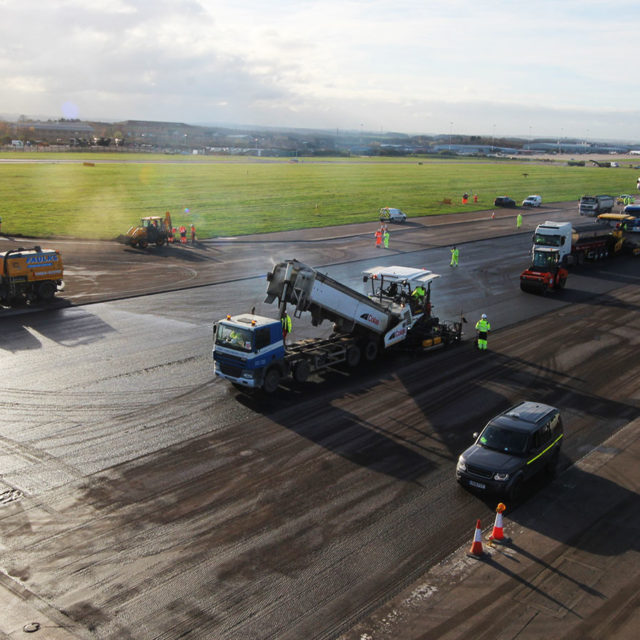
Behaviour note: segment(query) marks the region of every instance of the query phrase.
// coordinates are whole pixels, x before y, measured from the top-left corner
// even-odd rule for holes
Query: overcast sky
[[[287,0],[0,0],[0,115],[114,121],[132,119],[186,122],[192,124],[229,123],[384,132],[543,136],[640,140],[640,85],[637,81],[639,1],[629,0]]]

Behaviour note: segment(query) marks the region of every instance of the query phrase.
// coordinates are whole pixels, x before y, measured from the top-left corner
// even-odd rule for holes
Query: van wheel
[[[545,471],[546,475],[550,478],[556,477],[559,454],[556,452],[550,459],[545,466]]]
[[[517,503],[520,498],[522,494],[523,483],[521,478],[517,478],[512,485],[508,492],[508,499],[513,503]]]
[[[275,367],[268,370],[265,375],[262,388],[265,392],[269,394],[274,393],[277,389],[280,383],[281,376],[279,371]]]

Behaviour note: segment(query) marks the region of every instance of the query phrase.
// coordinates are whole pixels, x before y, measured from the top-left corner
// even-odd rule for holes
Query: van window
[[[551,431],[549,423],[544,425],[533,434],[533,439],[532,441],[534,450],[540,449],[544,446],[550,441],[551,435]]]

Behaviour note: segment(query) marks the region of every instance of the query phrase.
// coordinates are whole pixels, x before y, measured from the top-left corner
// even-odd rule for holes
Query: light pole
[[[494,123],[493,126],[492,141],[491,150],[493,154],[495,151],[495,129],[496,125]]]
[[[450,125],[449,146],[449,152],[451,152],[452,148],[452,131],[453,123],[451,120]]]

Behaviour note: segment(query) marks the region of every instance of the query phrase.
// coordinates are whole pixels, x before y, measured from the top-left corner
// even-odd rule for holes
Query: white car
[[[540,195],[529,195],[522,203],[522,207],[541,207],[542,199]]]
[[[405,222],[407,218],[406,214],[397,208],[384,207],[380,209],[379,216],[380,222],[396,222],[400,223]]]

